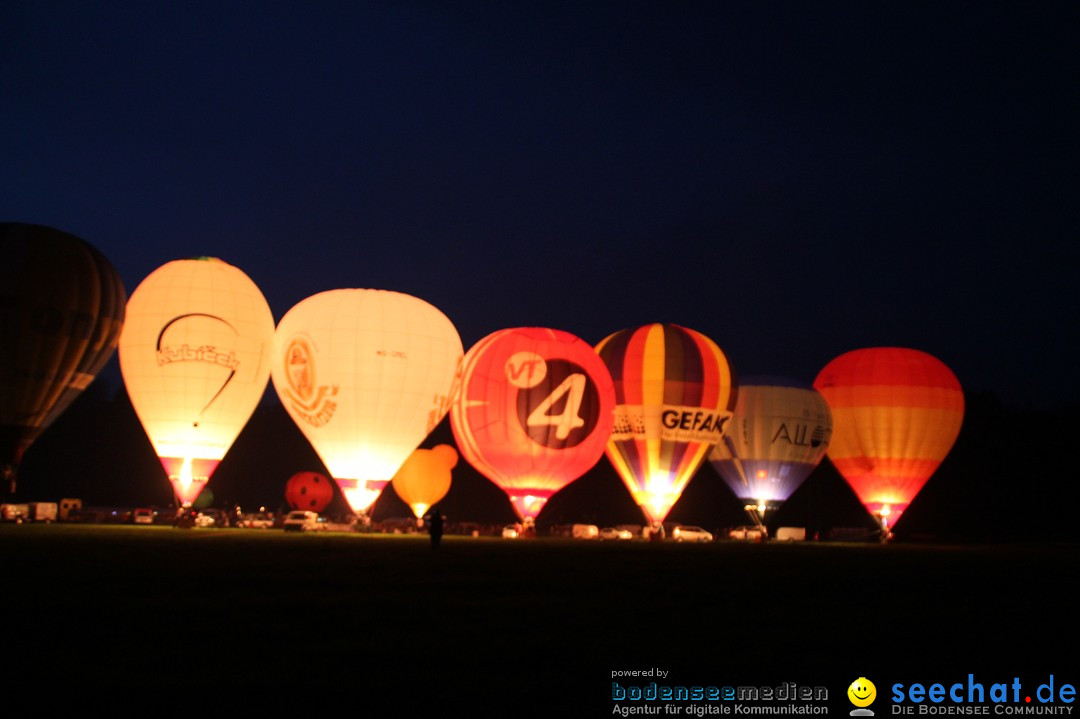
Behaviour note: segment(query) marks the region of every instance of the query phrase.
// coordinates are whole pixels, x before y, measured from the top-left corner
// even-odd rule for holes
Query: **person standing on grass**
[[[438,507],[433,507],[429,515],[428,522],[428,529],[431,541],[432,550],[438,549],[443,532],[444,517]]]

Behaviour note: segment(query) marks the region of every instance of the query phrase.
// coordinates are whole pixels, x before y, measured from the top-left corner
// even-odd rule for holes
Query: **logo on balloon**
[[[315,385],[315,357],[310,342],[302,337],[295,337],[289,341],[284,355],[287,386],[284,393],[295,416],[314,427],[319,427],[328,423],[334,414],[338,404],[332,399],[338,392],[338,386]]]
[[[660,412],[660,439],[666,441],[717,443],[722,438],[733,413],[729,411],[711,411],[696,407],[687,407],[664,405]],[[611,436],[611,440],[645,439],[647,426],[645,407],[637,405],[616,406],[614,431]]]
[[[547,373],[547,364],[543,357],[533,352],[523,351],[514,354],[506,361],[505,370],[508,381],[514,386],[521,389],[528,389],[534,387],[544,380]]]
[[[519,391],[517,397],[517,414],[521,427],[532,440],[549,448],[560,449],[577,446],[594,431],[600,418],[600,397],[595,383],[590,381],[583,367],[567,360],[556,359],[545,361],[538,358],[541,364],[540,376],[532,385]],[[517,353],[515,357],[530,353]],[[546,377],[546,382],[539,384]]]
[[[236,329],[226,321],[213,315],[198,313],[190,313],[175,317],[163,326],[158,336],[156,348],[156,359],[159,367],[173,362],[194,361],[205,362],[222,366],[234,372],[239,368],[239,362],[235,350],[219,351],[216,343],[204,343],[194,348],[187,341],[176,348],[169,343],[166,336],[170,329],[179,324],[189,325],[212,324],[203,321],[210,319],[215,326],[208,329],[207,334],[214,333],[219,329],[217,322],[225,326],[235,338],[237,334]],[[225,384],[232,378],[231,373]],[[185,334],[189,334],[192,330],[188,329]]]
[[[778,441],[783,441],[791,445],[803,447],[817,448],[821,446],[825,440],[826,431],[823,425],[817,424],[811,433],[809,426],[805,424],[794,424],[790,430],[785,421],[779,425],[770,442],[774,444]]]

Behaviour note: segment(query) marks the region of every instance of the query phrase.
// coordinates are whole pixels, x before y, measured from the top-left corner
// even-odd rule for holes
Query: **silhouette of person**
[[[443,532],[443,526],[444,518],[440,510],[437,507],[433,507],[429,515],[428,522],[428,529],[431,541],[432,550],[437,549],[440,543]]]

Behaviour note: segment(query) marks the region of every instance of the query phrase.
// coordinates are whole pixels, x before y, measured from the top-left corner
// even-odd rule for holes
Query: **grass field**
[[[469,707],[471,716],[607,716],[611,671],[660,666],[680,682],[829,683],[839,691],[857,676],[959,674],[982,670],[1008,675],[1072,669],[1062,649],[1076,645],[1074,580],[1078,545],[941,546],[810,543],[790,545],[723,543],[694,545],[542,539],[517,541],[447,536],[435,552],[424,536],[325,534],[75,525],[0,525],[0,554],[3,558],[3,676],[8,687],[31,681],[63,687],[82,704],[111,703],[147,693],[169,702],[182,698],[221,708],[309,700],[325,708],[394,707],[413,717],[420,707]]]

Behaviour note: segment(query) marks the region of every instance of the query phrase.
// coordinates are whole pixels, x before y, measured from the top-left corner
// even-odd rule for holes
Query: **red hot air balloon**
[[[15,470],[27,448],[96,376],[116,348],[125,317],[126,294],[122,282],[109,261],[93,247],[77,237],[48,227],[21,223],[0,223],[0,356],[0,461],[14,491]]]
[[[822,369],[813,385],[825,398],[833,415],[833,432],[827,455],[867,509],[881,523],[884,540],[890,536],[890,529],[944,459],[958,436],[963,419],[964,401],[961,385],[949,368],[933,356],[914,349],[883,347],[854,350],[835,358]]]
[[[620,331],[601,341],[596,350],[610,370],[616,389],[615,423],[607,449],[607,455],[649,521],[655,524],[662,523],[699,466],[723,435],[735,404],[736,394],[732,370],[725,355],[713,341],[699,332],[672,324],[651,324],[639,328]]]
[[[334,490],[331,481],[323,475],[315,472],[303,471],[295,474],[287,481],[285,489],[285,498],[290,507],[295,510],[300,509],[321,512],[330,504],[334,496]]]
[[[551,496],[595,465],[602,454],[612,427],[615,394],[610,375],[589,344],[567,332],[544,328],[503,329],[484,338],[468,351],[462,364],[460,395],[451,408],[451,426],[458,446],[467,461],[506,492],[517,514],[531,524]]]

